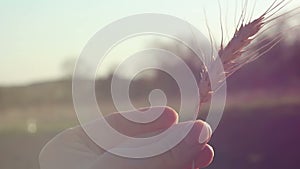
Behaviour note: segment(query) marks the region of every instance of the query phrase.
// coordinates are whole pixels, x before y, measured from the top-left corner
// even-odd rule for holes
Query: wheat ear
[[[281,20],[279,18],[285,17],[290,14],[294,14],[291,17],[299,14],[299,8],[296,8],[281,15],[275,16],[277,12],[278,12],[288,4],[292,1],[280,0],[282,1],[275,0],[267,10],[259,17],[251,21],[246,22],[246,12],[244,8],[243,10],[240,19],[233,37],[227,44],[224,48],[223,39],[219,48],[218,54],[224,68],[224,72],[219,72],[224,74],[226,78],[231,75],[237,70],[241,68],[244,65],[256,59],[268,51],[273,47],[283,38],[283,34],[281,33],[276,34],[276,35],[272,41],[265,44],[258,44],[254,46],[251,46],[252,42],[256,39],[265,31],[269,29],[273,25],[267,26],[272,22]],[[212,89],[211,86],[207,67],[203,64],[200,74],[201,78],[199,83],[200,99],[200,104],[204,103],[209,101],[213,92],[217,90],[225,79],[223,78],[217,79],[219,84],[216,88]],[[209,66],[213,68],[215,59],[212,60]]]
[[[252,47],[251,43],[266,31],[273,27],[272,22],[279,22],[281,17],[290,18],[300,13],[299,11],[299,7],[278,16],[274,15],[292,1],[282,0],[278,2],[278,0],[273,1],[269,8],[259,17],[251,21],[245,22],[246,14],[246,10],[247,0],[244,3],[245,7],[242,12],[233,37],[224,48],[223,41],[223,36],[222,38],[221,45],[218,52],[219,57],[223,65],[224,72],[219,72],[220,76],[219,77],[217,73],[217,79],[209,79],[208,66],[213,69],[219,69],[215,65],[216,60],[212,55],[210,61],[209,65],[202,63],[200,72],[201,78],[199,82],[200,102],[198,107],[200,111],[200,109],[202,104],[209,101],[214,91],[215,91],[222,85],[226,78],[230,76],[244,65],[255,60],[264,54],[277,44],[283,37],[282,32],[275,35],[273,40],[264,44],[265,43],[262,39],[262,43],[258,43]],[[211,87],[210,80],[217,80],[218,85],[214,88]],[[195,167],[195,161],[192,162],[192,169],[196,168]],[[209,32],[212,45],[213,44],[210,32],[210,29]],[[223,28],[221,23],[222,36],[223,34]]]

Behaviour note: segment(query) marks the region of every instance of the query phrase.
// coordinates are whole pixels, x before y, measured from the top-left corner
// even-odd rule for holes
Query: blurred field
[[[234,109],[226,111],[221,122],[212,139],[211,144],[215,147],[216,153],[215,162],[208,168],[215,169],[223,168],[228,169],[236,169],[240,168],[247,169],[278,169],[283,168],[296,169],[300,167],[298,161],[300,148],[299,144],[300,140],[299,131],[300,126],[299,103],[297,104],[282,104],[270,106],[264,106],[254,107],[247,109]]]
[[[285,168],[294,169],[299,168],[298,157],[300,137],[299,133],[300,123],[300,94],[297,88],[290,91],[279,92],[280,90],[269,91],[263,90],[257,90],[249,92],[229,92],[226,110],[220,124],[213,137],[211,144],[215,147],[216,155],[215,162],[208,168],[215,169],[226,169],[241,168],[245,169],[258,168],[270,168],[274,169]],[[70,89],[70,83],[62,82],[53,82],[26,87],[8,88],[1,88],[2,96],[7,96],[2,99],[0,111],[0,169],[38,169],[38,155],[41,149],[51,138],[64,129],[78,124],[71,100]],[[53,85],[58,83],[67,85],[65,92],[61,92],[60,88],[53,88]],[[110,112],[114,109],[110,102],[106,102],[104,112]],[[18,98],[13,95],[18,95],[24,99],[16,99],[17,104],[9,101],[9,97]],[[38,98],[41,95],[37,103],[28,98],[34,98],[34,94]],[[26,95],[24,91],[29,92],[31,96],[26,99]],[[147,105],[146,103],[136,102],[135,105]],[[169,105],[173,105],[178,101],[174,100]]]

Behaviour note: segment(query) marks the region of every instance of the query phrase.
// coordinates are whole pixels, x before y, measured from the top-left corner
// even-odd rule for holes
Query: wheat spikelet
[[[243,10],[235,32],[232,38],[224,48],[223,41],[223,36],[222,38],[220,47],[218,53],[220,59],[223,65],[224,72],[219,72],[220,76],[217,76],[217,79],[209,79],[208,69],[204,63],[201,66],[201,70],[200,72],[201,78],[199,82],[200,102],[198,107],[200,111],[200,109],[202,104],[210,101],[211,95],[220,87],[227,77],[228,77],[244,65],[255,60],[264,54],[277,44],[284,36],[282,32],[275,34],[275,35],[272,41],[266,43],[262,40],[253,46],[250,44],[261,35],[268,30],[273,27],[279,23],[272,24],[272,22],[280,22],[281,18],[290,18],[296,15],[300,14],[299,10],[300,8],[296,8],[278,16],[274,16],[274,15],[292,1],[282,0],[278,2],[278,0],[274,0],[274,1],[266,11],[261,16],[257,18],[252,21],[245,23],[246,12],[245,8]],[[215,60],[212,55],[211,63],[208,64],[213,69],[219,69],[215,65]],[[217,80],[219,86],[212,88],[211,83],[212,80]],[[195,161],[193,161],[192,166],[193,169],[195,168]],[[223,35],[223,28],[221,23],[222,37]],[[210,39],[212,39],[211,34],[209,29]],[[247,0],[245,2],[245,6],[247,5]]]
[[[282,32],[277,34],[271,42],[266,43],[262,40],[253,46],[251,46],[254,40],[258,38],[261,34],[275,26],[270,23],[281,21],[280,18],[286,17],[292,17],[300,13],[299,10],[300,8],[296,8],[292,10],[278,16],[275,16],[279,11],[292,1],[283,0],[279,1],[275,0],[266,11],[259,17],[251,21],[245,22],[246,18],[246,12],[244,8],[243,10],[240,19],[233,37],[227,44],[224,48],[223,41],[223,37],[218,53],[219,57],[223,65],[225,72],[219,72],[225,74],[218,79],[216,79],[221,86],[225,79],[221,77],[228,77],[244,65],[256,59],[261,56],[277,44],[283,37]],[[201,79],[199,83],[199,89],[201,98],[199,104],[204,103],[209,101],[213,92],[217,90],[217,88],[212,89],[208,73],[206,66],[202,66],[200,74],[201,74]],[[214,59],[212,59],[211,67],[214,68]],[[244,5],[247,6],[247,0]],[[223,35],[223,29],[221,25],[222,33]]]

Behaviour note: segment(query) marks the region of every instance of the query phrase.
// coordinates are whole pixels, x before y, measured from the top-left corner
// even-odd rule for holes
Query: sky
[[[203,10],[205,7],[210,28],[215,36],[219,37],[219,9],[217,0],[191,0],[187,1],[171,0],[153,0],[149,1],[135,0],[93,0],[89,1],[63,0],[28,0],[24,1],[10,0],[0,0],[0,86],[19,85],[23,85],[61,78],[64,74],[62,66],[65,61],[79,56],[86,43],[94,34],[106,25],[123,17],[141,13],[160,13],[172,15],[178,17],[187,21],[202,31],[206,30]],[[220,0],[223,16],[227,16],[226,24],[230,34],[234,29],[234,11],[241,1],[229,0]],[[256,8],[253,15],[259,15],[274,0],[257,0]],[[119,48],[119,53],[126,53],[127,48]],[[112,63],[116,62],[114,56],[110,56]],[[295,0],[294,4],[300,6],[300,1]],[[112,66],[108,64],[106,70]],[[134,44],[139,44],[137,40]]]

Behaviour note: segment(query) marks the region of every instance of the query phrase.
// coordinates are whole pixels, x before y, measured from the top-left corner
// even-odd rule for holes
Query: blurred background
[[[64,129],[78,125],[72,101],[72,84],[71,79],[77,57],[89,38],[102,27],[119,18],[137,13],[158,12],[173,15],[185,19],[205,33],[205,21],[202,8],[206,9],[211,31],[218,43],[220,38],[219,14],[214,13],[219,10],[218,2],[192,1],[188,4],[170,1],[163,1],[143,2],[135,1],[128,4],[119,1],[101,2],[92,1],[89,3],[77,1],[45,1],[41,2],[29,1],[0,1],[0,8],[0,42],[1,46],[0,57],[0,169],[38,169],[38,155],[42,147],[52,138]],[[271,169],[284,168],[295,169],[299,168],[300,137],[299,133],[300,125],[300,29],[292,32],[286,32],[284,39],[258,60],[244,67],[227,80],[228,93],[226,107],[221,121],[210,142],[215,149],[215,160],[209,168],[214,169]],[[96,93],[98,101],[101,102],[101,111],[107,114],[116,110],[113,104],[110,93],[110,86],[113,70],[126,56],[145,47],[157,47],[171,51],[181,57],[191,69],[199,80],[199,67],[197,58],[189,51],[178,43],[156,36],[148,36],[129,40],[113,50],[98,74],[96,82]],[[178,110],[180,101],[180,93],[174,79],[167,74],[159,71],[151,70],[139,73],[131,83],[130,90],[130,96],[133,103],[136,107],[142,107],[149,106],[148,95],[151,90],[159,88],[165,92],[168,98],[168,105]],[[237,2],[222,1],[221,5],[224,15],[228,16],[227,21],[236,14],[230,13],[241,5]],[[287,27],[292,23],[287,22],[274,25],[273,30],[262,35],[267,42],[272,40],[275,31],[283,31],[282,27]],[[271,1],[258,1],[254,12],[256,16],[269,6]],[[177,62],[160,60],[156,63],[176,70]],[[133,65],[117,77],[125,81],[130,79],[125,78],[136,69]],[[230,38],[234,29],[234,22],[224,21]],[[199,116],[200,119],[204,119],[208,107],[204,107]],[[299,17],[292,21],[299,24]],[[148,61],[141,59],[141,63]],[[294,5],[300,5],[298,1]],[[87,62],[86,71],[89,67]]]

